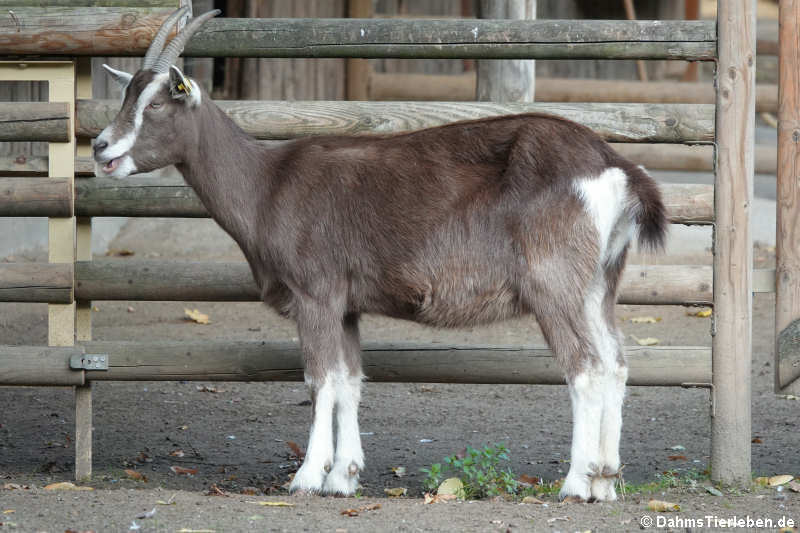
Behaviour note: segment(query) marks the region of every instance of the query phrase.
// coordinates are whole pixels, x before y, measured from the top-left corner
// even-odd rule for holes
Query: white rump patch
[[[576,181],[575,187],[597,229],[599,238],[600,256],[605,261],[616,258],[633,238],[636,228],[632,220],[621,218],[628,205],[627,176],[622,169],[614,167],[607,169],[596,178],[587,178]]]

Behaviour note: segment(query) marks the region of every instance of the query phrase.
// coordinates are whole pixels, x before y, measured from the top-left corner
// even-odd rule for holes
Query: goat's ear
[[[129,84],[133,76],[128,73],[123,71],[117,70],[105,64],[101,65],[122,88],[126,88]]]
[[[197,105],[200,101],[201,95],[200,90],[196,83],[191,80],[184,75],[179,68],[174,65],[170,67],[169,76],[169,85],[172,98],[185,101],[191,105]]]

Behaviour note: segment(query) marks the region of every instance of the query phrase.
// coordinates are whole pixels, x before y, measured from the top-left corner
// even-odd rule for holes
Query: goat
[[[185,8],[167,18],[148,51],[142,69],[132,75],[105,67],[125,88],[121,111],[94,141],[95,174],[120,178],[174,164],[215,220],[241,247],[266,304],[297,322],[313,416],[306,458],[289,489],[312,493],[353,495],[364,463],[357,414],[363,378],[359,342],[359,315],[377,313],[439,327],[474,325],[526,314],[534,315],[567,379],[572,404],[573,430],[570,468],[559,495],[587,500],[616,500],[614,478],[620,467],[619,447],[622,405],[627,373],[615,312],[617,288],[631,241],[658,250],[664,243],[667,221],[658,185],[643,169],[623,158],[589,128],[558,117],[541,114],[523,114],[460,122],[408,133],[374,136],[318,136],[265,146],[247,135],[216,105],[199,85],[173,65],[191,35],[218,10],[194,19],[163,49],[166,36]]]

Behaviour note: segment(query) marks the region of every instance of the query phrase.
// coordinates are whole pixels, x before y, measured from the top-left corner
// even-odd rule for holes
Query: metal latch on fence
[[[109,358],[108,354],[78,354],[71,356],[69,367],[74,370],[108,370],[108,366]]]

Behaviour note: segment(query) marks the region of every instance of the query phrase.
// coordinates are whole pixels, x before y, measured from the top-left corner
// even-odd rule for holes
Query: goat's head
[[[189,39],[205,21],[219,14],[220,10],[213,10],[193,19],[164,47],[166,38],[177,21],[187,13],[187,6],[169,16],[162,25],[147,52],[141,69],[133,75],[103,65],[117,83],[123,86],[123,101],[121,109],[110,125],[105,128],[95,140],[93,149],[96,175],[123,178],[134,173],[150,171],[170,165],[181,163],[182,143],[191,142],[197,134],[192,115],[201,104],[202,90],[197,83],[187,78],[174,64]]]

